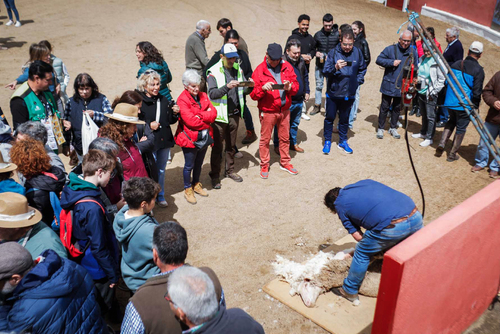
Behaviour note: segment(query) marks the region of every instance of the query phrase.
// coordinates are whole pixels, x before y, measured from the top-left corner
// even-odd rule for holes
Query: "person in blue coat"
[[[325,143],[323,149],[323,154],[330,154],[331,140],[333,129],[333,123],[338,111],[339,117],[339,139],[338,148],[349,154],[353,153],[347,142],[347,134],[349,126],[349,117],[355,98],[358,86],[364,83],[364,77],[366,73],[367,66],[361,50],[354,46],[354,33],[350,27],[341,31],[340,43],[328,53],[323,73],[327,78],[326,109],[326,117],[324,123],[324,133]]]
[[[143,41],[138,43],[136,47],[136,55],[140,63],[140,68],[138,72],[137,77],[138,78],[145,72],[149,69],[151,69],[159,73],[161,77],[160,88],[159,93],[163,96],[169,100],[173,100],[169,89],[167,85],[172,81],[172,76],[168,66],[163,57],[160,51],[151,43],[147,41]]]
[[[96,299],[96,292],[92,279],[86,270],[74,262],[60,257],[52,250],[46,250],[34,262],[28,251],[20,245],[14,242],[0,243],[0,286],[2,297],[5,301],[0,305],[0,332],[11,332],[18,333],[22,331],[33,333],[65,333],[69,334],[78,333],[95,334],[108,333],[107,326],[102,318],[99,306]]]
[[[401,138],[397,131],[398,126],[398,122],[401,106],[401,98],[402,70],[404,65],[409,63],[408,58],[413,57],[415,68],[417,68],[418,62],[418,54],[416,48],[410,47],[412,40],[413,33],[407,30],[401,33],[398,44],[391,45],[385,48],[376,60],[376,64],[385,68],[384,76],[382,82],[380,90],[382,94],[382,100],[379,114],[377,136],[378,139],[383,139],[386,118],[388,113],[391,112],[390,127],[389,133],[396,139]],[[392,111],[390,108],[392,104]]]

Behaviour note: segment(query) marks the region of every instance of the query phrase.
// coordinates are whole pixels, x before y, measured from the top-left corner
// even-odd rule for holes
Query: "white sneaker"
[[[243,156],[243,155],[240,151],[236,153],[235,153],[234,157],[238,159],[242,158]]]
[[[396,139],[400,139],[400,135],[398,133],[396,129],[392,129],[392,127],[389,131],[389,134]]]
[[[310,118],[307,114],[303,113],[301,114],[301,118],[307,121],[311,120],[310,119]]]
[[[4,25],[9,26],[10,26],[15,23],[11,20],[10,20]]]
[[[426,147],[431,145],[432,143],[433,145],[433,140],[426,139],[419,144],[422,147]]]
[[[416,134],[412,134],[412,138],[418,138],[416,139],[421,138],[425,138],[419,133],[414,133]]]
[[[22,25],[20,21],[18,21],[15,23],[15,27],[21,27],[21,25]]]
[[[384,130],[382,129],[378,129],[377,132],[376,137],[379,139],[383,139],[384,134]]]
[[[398,128],[402,128],[403,127],[402,123],[398,121],[397,124]]]

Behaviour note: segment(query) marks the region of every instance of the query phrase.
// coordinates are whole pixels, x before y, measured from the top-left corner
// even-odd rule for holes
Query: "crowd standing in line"
[[[290,150],[302,153],[297,134],[301,119],[309,120],[306,107],[310,94],[309,73],[311,62],[315,58],[315,99],[311,116],[318,114],[325,98],[324,143],[322,152],[327,155],[338,132],[338,148],[349,155],[354,152],[347,142],[359,107],[360,91],[371,56],[364,24],[360,21],[338,26],[328,12],[322,19],[323,28],[313,36],[308,33],[311,18],[303,13],[283,48],[278,43],[269,43],[263,60],[253,72],[248,55],[248,46],[227,18],[220,19],[216,28],[224,39],[221,49],[209,58],[204,44],[212,29],[208,21],[200,20],[185,44],[185,71],[182,76],[183,90],[175,101],[168,84],[174,79],[161,52],[147,40],[137,43],[135,51],[139,64],[136,90],[127,90],[111,104],[88,73],[81,73],[75,78],[72,98],[65,93],[70,79],[64,62],[52,54],[52,45],[45,40],[30,46],[30,59],[23,68],[22,74],[5,88],[16,89],[10,101],[13,130],[0,112],[0,331],[20,331],[30,328],[35,333],[108,333],[103,316],[122,320],[115,294],[120,280],[131,296],[122,325],[122,333],[146,333],[166,330],[173,333],[263,333],[263,327],[241,309],[227,309],[222,284],[209,267],[195,268],[185,263],[188,250],[187,233],[180,224],[173,222],[158,223],[153,216],[155,205],[166,208],[165,187],[169,182],[166,177],[171,148],[175,145],[182,147],[184,196],[188,203],[196,205],[198,196],[210,195],[200,182],[204,157],[211,145],[210,173],[212,189],[221,189],[221,178],[226,176],[239,183],[244,179],[234,169],[234,158],[240,156],[236,141],[240,118],[244,119],[247,132],[242,144],[250,144],[259,138],[260,178],[267,179],[270,174],[270,141],[272,136],[281,169],[295,176],[299,172],[291,163]],[[401,106],[401,71],[410,56],[418,67],[417,97],[413,102],[422,113],[422,129],[412,137],[423,139],[420,146],[432,145],[436,127],[445,126],[435,155],[441,156],[453,131],[457,129],[447,161],[455,161],[469,122],[467,115],[445,83],[445,74],[414,30],[402,31],[398,42],[385,48],[375,60],[385,70],[380,90],[382,95],[376,138],[383,139],[386,119],[390,114],[390,135],[396,139]],[[325,197],[325,203],[359,242],[348,277],[337,293],[350,300],[354,300],[373,252],[398,242],[422,227],[421,215],[409,197],[371,180],[365,180],[345,187],[332,189]],[[484,71],[478,62],[483,52],[483,43],[473,41],[464,60],[458,27],[446,30],[447,46],[443,55],[477,109],[482,95],[489,108],[485,126],[495,139],[500,133],[500,72],[496,73],[483,91]],[[357,204],[364,195],[373,206],[381,207],[369,196],[372,191],[387,194],[384,198],[393,207],[390,212],[373,214],[369,220],[361,211],[368,209]],[[82,140],[82,123],[89,117],[99,128],[97,136],[86,148]],[[488,167],[489,155],[486,142],[480,141],[473,173]],[[247,95],[257,102],[261,133],[257,136],[246,100]],[[76,166],[68,175],[58,154],[61,148],[64,155],[75,154]],[[498,165],[494,159],[490,164],[490,177],[498,178]],[[20,26],[14,0],[5,0],[8,9],[12,9]],[[433,28],[426,29],[439,47]],[[368,229],[364,236],[359,231],[359,226]],[[58,321],[49,322],[46,313]],[[327,82],[325,97],[323,93],[325,78]],[[333,127],[338,113],[338,126]]]

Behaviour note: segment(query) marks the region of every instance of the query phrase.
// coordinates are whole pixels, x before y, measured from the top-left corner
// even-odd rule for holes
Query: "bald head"
[[[412,38],[412,32],[408,30],[405,30],[400,34],[399,43],[402,48],[406,49],[410,46]]]

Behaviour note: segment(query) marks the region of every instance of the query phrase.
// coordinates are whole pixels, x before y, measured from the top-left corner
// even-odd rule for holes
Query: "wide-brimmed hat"
[[[18,193],[7,192],[0,194],[0,228],[20,228],[35,225],[42,219],[41,213],[36,209],[29,206],[26,197]]]
[[[0,154],[0,173],[4,173],[11,172],[17,169],[17,165],[11,162],[5,162],[1,153]]]
[[[135,106],[130,104],[124,103],[120,103],[116,105],[116,106],[112,114],[106,113],[104,115],[109,118],[122,122],[127,123],[144,125],[146,122],[139,120],[138,113],[139,109]]]

